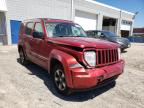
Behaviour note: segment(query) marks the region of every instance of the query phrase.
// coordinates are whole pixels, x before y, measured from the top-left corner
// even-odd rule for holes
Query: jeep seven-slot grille
[[[118,61],[118,49],[97,49],[96,52],[96,57],[97,55],[96,60],[97,58],[96,62],[96,66],[101,66],[110,64],[114,63]]]

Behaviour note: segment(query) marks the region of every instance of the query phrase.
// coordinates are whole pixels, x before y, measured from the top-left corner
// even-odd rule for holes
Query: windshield
[[[86,33],[85,32],[82,28],[82,27],[77,24],[70,23],[66,23],[56,22],[57,23],[53,22],[48,22],[50,23],[45,23],[46,29],[49,37],[87,37]]]
[[[116,34],[112,33],[114,32],[103,31],[103,34],[109,37],[117,37]]]

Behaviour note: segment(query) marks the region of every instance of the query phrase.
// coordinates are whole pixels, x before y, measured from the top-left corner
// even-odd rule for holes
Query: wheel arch
[[[65,73],[66,77],[67,86],[71,88],[73,88],[72,77],[71,70],[70,69],[70,65],[73,64],[77,63],[76,59],[71,55],[65,52],[55,49],[56,50],[54,50],[50,53],[48,65],[48,72],[51,74],[53,66],[55,66],[56,63],[60,64],[62,66]]]
[[[53,69],[56,64],[62,66],[62,68],[64,68],[62,63],[57,59],[55,58],[51,58],[50,62],[50,66],[49,73],[52,74],[53,73]]]

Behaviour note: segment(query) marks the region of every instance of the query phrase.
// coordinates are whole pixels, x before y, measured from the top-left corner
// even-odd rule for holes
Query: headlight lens
[[[124,43],[122,42],[116,42],[121,45],[122,44]]]
[[[88,51],[84,52],[84,57],[87,63],[91,66],[96,66],[96,55],[95,51]]]
[[[118,48],[118,58],[120,61],[121,57],[121,50],[122,49]]]

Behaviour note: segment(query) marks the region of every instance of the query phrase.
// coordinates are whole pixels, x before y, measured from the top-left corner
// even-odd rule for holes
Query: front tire
[[[126,49],[121,49],[121,53],[123,53],[125,50]]]
[[[62,66],[60,65],[56,65],[53,70],[53,78],[54,84],[57,90],[60,94],[66,95],[70,95],[72,93],[70,89],[68,88],[66,83],[64,71]]]

